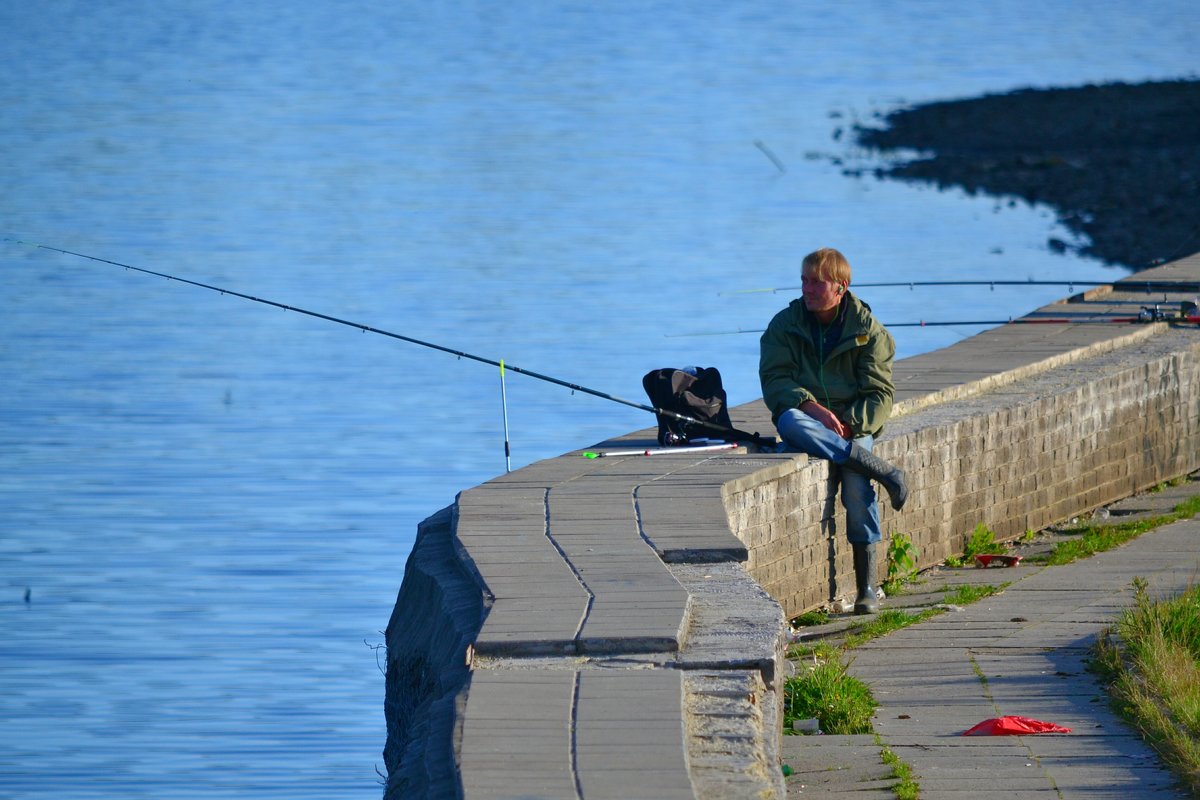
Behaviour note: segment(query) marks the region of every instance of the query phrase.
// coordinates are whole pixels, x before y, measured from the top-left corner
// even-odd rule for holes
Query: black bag
[[[658,423],[658,441],[660,445],[684,445],[696,439],[707,438],[732,441],[750,436],[733,428],[726,406],[727,397],[722,385],[720,373],[716,368],[689,367],[685,369],[665,368],[651,371],[643,377],[643,386],[655,410],[673,412],[704,422],[711,422],[721,428],[710,427],[656,412]]]

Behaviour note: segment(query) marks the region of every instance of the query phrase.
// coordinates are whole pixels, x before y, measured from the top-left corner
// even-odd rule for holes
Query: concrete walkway
[[[702,800],[780,796],[778,691],[783,663],[784,608],[803,610],[843,592],[848,559],[826,533],[828,482],[798,456],[780,453],[681,451],[667,454],[585,458],[579,451],[534,464],[461,492],[454,505],[423,522],[387,633],[388,799],[455,796],[469,800],[693,797]],[[897,409],[884,448],[906,436],[915,455],[910,473],[932,476],[908,503],[905,531],[926,531],[925,564],[941,559],[959,545],[939,531],[1001,505],[998,487],[982,485],[979,472],[956,474],[958,442],[1027,482],[1039,476],[1018,464],[1012,445],[988,445],[987,433],[956,428],[943,445],[938,437],[966,419],[976,426],[1027,396],[1063,398],[1063,409],[1074,401],[1063,389],[1092,385],[1098,370],[1126,375],[1130,354],[1156,365],[1177,350],[1182,333],[1165,325],[1107,325],[1169,295],[1168,306],[1195,294],[1200,255],[1153,270],[1160,291],[1121,285],[1034,312],[1021,324],[1000,326],[945,350],[896,363]],[[879,682],[881,733],[936,787],[978,774],[982,760],[960,777],[945,761],[930,761],[956,733],[1003,708],[1007,712],[1051,717],[1037,702],[1018,703],[1002,680],[986,694],[973,669],[1008,670],[1008,655],[1032,670],[1048,642],[1081,652],[1105,611],[1119,603],[1133,573],[1101,577],[1093,594],[1068,592],[1055,583],[1073,572],[1047,572],[1028,605],[992,612],[974,608],[911,633],[863,649],[854,669]],[[1008,500],[1032,528],[1120,495],[1091,500],[1083,479],[1063,473],[1042,489]],[[1047,432],[1043,452],[1071,458],[1084,435],[1094,444],[1107,437],[1073,428],[1067,412],[1057,408],[1062,424]],[[758,401],[730,409],[734,426],[771,434],[767,409]],[[654,427],[595,445],[596,451],[654,448]],[[826,748],[791,760],[810,765],[844,757],[831,736],[805,746]],[[1163,448],[1139,437],[1129,445],[1140,459]],[[954,679],[924,697],[904,694],[949,675]],[[1119,408],[1145,428],[1128,398],[1145,394],[1130,389]],[[1058,622],[1063,597],[1081,597],[1079,606]],[[1011,434],[1025,424],[1011,415],[998,432]],[[1095,457],[1086,478],[1118,458]],[[1012,743],[967,741],[970,748],[1012,747]],[[856,757],[872,749],[870,740],[849,743]],[[1192,405],[1170,413],[1193,418]],[[1078,672],[1073,662],[1050,672]],[[865,765],[873,781],[878,764]]]
[[[1087,671],[1088,652],[1100,633],[1132,602],[1134,577],[1146,579],[1152,597],[1177,594],[1200,577],[1200,521],[1199,517],[1158,528],[1119,548],[1065,566],[935,570],[910,593],[886,600],[886,607],[928,604],[939,588],[962,583],[1012,583],[999,594],[881,638],[853,650],[850,673],[867,683],[880,705],[873,723],[880,740],[915,770],[922,798],[1143,798],[1186,797],[1141,738],[1114,715],[1095,677]],[[863,797],[893,798],[889,769],[882,765],[874,736],[784,736],[783,760],[797,772],[787,780],[789,797],[816,796],[852,791]],[[985,719],[1015,714],[1070,727],[1071,734],[1026,736],[961,736],[963,732]],[[1200,481],[1122,501],[1106,510],[1113,522],[1170,511],[1184,496],[1200,492]]]

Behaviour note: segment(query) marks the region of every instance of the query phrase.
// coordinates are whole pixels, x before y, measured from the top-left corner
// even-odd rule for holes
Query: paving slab
[[[851,672],[867,682],[880,706],[873,724],[882,741],[917,771],[922,798],[1009,797],[1186,797],[1152,751],[1110,709],[1107,698],[1087,668],[1092,643],[1132,603],[1134,575],[1148,581],[1151,593],[1173,594],[1192,584],[1200,573],[1200,518],[1165,526],[1119,548],[1062,568],[1028,564],[1013,569],[938,568],[921,574],[915,591],[885,600],[885,608],[922,609],[943,600],[946,587],[966,583],[1010,584],[1001,593],[853,649]],[[821,772],[821,740],[839,737],[784,737],[784,752],[792,769],[807,763],[803,794],[839,793],[847,789],[834,775]],[[1168,512],[1200,489],[1195,480],[1114,504],[1096,518],[1116,521],[1135,515],[1152,516]],[[960,734],[980,721],[1005,714],[1023,715],[1071,727],[1071,734],[1012,737],[965,737]],[[839,642],[855,619],[843,616],[817,629],[819,636]],[[878,748],[864,747],[857,753],[843,747],[843,757],[860,759],[862,769],[876,764]],[[801,796],[791,780],[788,795]]]
[[[688,476],[675,473],[658,480],[639,485],[634,494],[637,514],[642,534],[665,562],[744,561],[748,559],[748,551],[744,543],[733,534],[729,527],[722,499],[722,480],[710,474],[687,481]]]
[[[945,614],[856,648],[850,671],[873,687],[880,705],[874,726],[884,742],[916,769],[923,797],[1038,796],[1062,798],[1108,796],[1184,797],[1172,776],[1159,765],[1153,753],[1109,710],[1105,695],[1085,667],[1090,643],[1131,602],[1133,577],[1144,577],[1164,592],[1184,590],[1200,572],[1200,519],[1179,522],[1149,533],[1121,547],[1069,565],[1028,571],[1004,591],[956,614]],[[984,719],[1009,714],[1023,715],[1073,728],[1070,735],[1002,737],[965,737],[957,735]],[[973,626],[987,627],[990,637],[969,636]]]
[[[472,677],[465,711],[460,752],[460,767],[464,799],[513,800],[530,797],[577,798],[570,734],[574,703],[575,675],[569,672],[525,672],[475,672]]]
[[[880,756],[881,751],[871,735],[830,735],[826,736],[784,736],[781,757],[794,773],[786,778],[788,797],[821,796],[834,793],[853,792],[855,797],[874,799],[895,798],[891,788],[896,781],[891,775],[891,768],[883,763]]]
[[[459,757],[465,798],[616,798],[649,797],[669,800],[695,797],[687,771],[682,672],[675,670],[597,670],[528,669],[475,671],[468,689]]]
[[[582,797],[622,799],[636,797],[692,800],[694,793],[687,768],[683,702],[683,676],[678,670],[594,671],[580,673],[576,717],[577,767]]]
[[[542,463],[521,481],[507,476],[462,493],[456,504],[456,532],[470,563],[488,594],[488,612],[475,645],[476,653],[492,656],[556,653],[651,653],[679,651],[691,626],[689,594],[673,577],[665,564],[746,560],[746,546],[730,532],[720,498],[725,476],[744,473],[747,467],[712,466],[713,454],[681,452],[651,464],[646,456],[573,460],[564,474]],[[545,606],[539,613],[530,604],[536,600]],[[697,505],[709,510],[697,516]]]

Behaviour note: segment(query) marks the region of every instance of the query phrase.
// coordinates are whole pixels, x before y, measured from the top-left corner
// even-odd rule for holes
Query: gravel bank
[[[858,143],[886,158],[903,157],[906,150],[922,150],[921,157],[874,170],[879,177],[926,183],[1053,206],[1064,225],[1087,240],[1077,251],[1108,263],[1140,269],[1200,250],[1200,80],[1094,85],[1075,88],[1019,91],[964,100],[940,102],[895,111],[882,118],[886,128],[855,127]],[[1047,244],[1056,251],[1071,248],[1067,243],[1052,238]],[[862,174],[861,169],[848,169],[847,174]]]

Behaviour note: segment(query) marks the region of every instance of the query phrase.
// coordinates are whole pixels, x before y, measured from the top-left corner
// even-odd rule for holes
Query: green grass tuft
[[[822,611],[815,610],[806,612],[792,619],[790,623],[793,628],[823,625],[830,621],[830,615]]]
[[[1092,667],[1106,681],[1113,704],[1119,713],[1135,726],[1194,795],[1200,795],[1200,586],[1193,586],[1176,598],[1158,601],[1151,600],[1146,591],[1146,581],[1134,580],[1135,605],[1122,614],[1115,628],[1105,631],[1095,646]]]
[[[1191,518],[1200,512],[1200,494],[1178,504],[1171,513],[1141,520],[1109,525],[1089,525],[1067,531],[1067,533],[1082,534],[1081,538],[1058,543],[1044,562],[1051,565],[1062,565],[1121,545],[1155,528],[1183,519]]]
[[[907,535],[902,533],[893,533],[890,538],[887,551],[886,577],[881,587],[888,596],[898,596],[903,590],[903,585],[914,578],[917,573],[917,563],[919,554],[915,545]]]
[[[974,555],[993,554],[1003,554],[1006,549],[1004,545],[995,541],[995,535],[993,531],[986,527],[983,523],[979,523],[972,533],[966,544],[965,552],[959,557],[950,557],[945,560],[946,565],[952,567],[960,567],[973,562]]]
[[[954,605],[968,605],[984,598],[997,594],[1010,584],[1006,583],[1001,585],[977,584],[965,584],[947,587],[945,591],[945,602]]]
[[[914,614],[897,609],[888,609],[880,612],[870,619],[850,626],[843,646],[849,650],[866,642],[892,632],[926,620],[943,613],[943,609],[930,608]]]
[[[871,719],[877,705],[868,686],[847,673],[848,665],[842,662],[839,653],[835,652],[822,659],[814,655],[811,662],[804,662],[798,665],[799,673],[786,681],[784,687],[784,733],[793,734],[793,720],[817,718],[822,733],[831,734],[863,734],[871,732]]]
[[[920,788],[912,767],[901,759],[876,736],[876,743],[881,749],[881,761],[892,768],[892,777],[897,778],[897,783],[890,787],[898,800],[919,800],[920,794]]]

